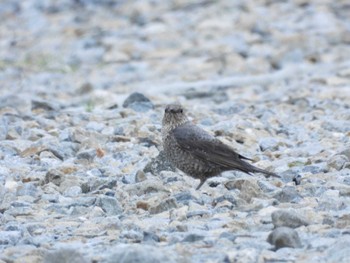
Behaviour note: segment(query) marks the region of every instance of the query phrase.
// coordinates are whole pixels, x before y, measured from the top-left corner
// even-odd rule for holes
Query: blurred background
[[[1,21],[0,26],[0,75],[1,95],[18,91],[23,95],[37,93],[48,96],[55,95],[55,100],[65,100],[72,95],[84,94],[98,90],[107,90],[116,94],[122,94],[137,90],[153,94],[171,92],[177,88],[206,87],[213,88],[237,85],[264,84],[289,79],[295,82],[311,73],[315,75],[317,80],[330,86],[349,85],[350,31],[350,6],[347,0],[249,0],[220,1],[202,0],[142,0],[138,1],[108,0],[29,0],[25,1],[9,0],[2,0],[0,4]],[[248,78],[235,78],[222,82],[224,77],[247,76]],[[247,80],[249,77],[263,75],[262,79]],[[216,83],[197,83],[204,80],[210,80]],[[283,76],[273,74],[281,71]]]

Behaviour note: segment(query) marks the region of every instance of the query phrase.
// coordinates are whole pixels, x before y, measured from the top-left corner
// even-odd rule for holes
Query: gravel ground
[[[257,0],[253,1],[169,0],[116,1],[108,0],[46,0],[2,0],[0,7],[0,262],[64,262],[259,262],[350,262],[350,6],[347,0]],[[199,181],[177,172],[163,157],[160,131],[164,105],[173,102],[181,102],[186,109],[190,119],[254,161],[254,165],[281,174],[281,179],[252,176],[237,172],[227,172],[211,179],[198,191],[194,190]],[[295,185],[291,179],[300,175],[301,185]]]

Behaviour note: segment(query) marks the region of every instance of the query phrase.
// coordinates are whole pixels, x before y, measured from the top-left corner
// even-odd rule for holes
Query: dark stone
[[[47,183],[51,182],[59,187],[60,185],[64,179],[64,175],[61,171],[54,169],[52,169],[48,171],[45,177],[45,184],[49,184]]]
[[[289,202],[298,203],[302,198],[298,192],[296,191],[295,187],[291,186],[285,186],[283,189],[273,196],[278,200],[278,201],[284,203]]]
[[[90,149],[82,151],[77,154],[77,159],[84,159],[89,161],[93,161],[94,157],[95,159],[96,154],[96,150],[94,149]]]
[[[145,167],[143,170],[145,173],[149,172],[153,174],[154,175],[159,175],[161,171],[175,171],[175,167],[169,162],[164,153],[164,151],[160,151],[157,157],[153,158]]]
[[[196,234],[190,234],[186,236],[182,241],[183,242],[191,242],[189,243],[200,241],[204,239],[204,236]]]
[[[144,231],[143,234],[143,241],[146,242],[160,242],[160,240],[159,236],[155,234],[150,232]]]
[[[301,175],[297,174],[299,175],[296,175],[293,179],[293,183],[294,181],[295,185],[300,185],[301,183],[301,179],[302,179]]]
[[[123,107],[126,108],[130,108],[138,112],[144,112],[154,108],[154,106],[152,102],[144,95],[141,93],[135,92],[133,93],[127,97],[123,104]]]
[[[49,111],[57,111],[61,108],[60,107],[58,104],[51,101],[41,100],[32,100],[32,105],[31,109],[33,110],[37,109],[41,109]]]
[[[298,248],[302,247],[300,239],[298,233],[294,229],[286,227],[278,227],[270,233],[267,240],[270,244],[274,245],[276,250],[277,250],[284,247]]]

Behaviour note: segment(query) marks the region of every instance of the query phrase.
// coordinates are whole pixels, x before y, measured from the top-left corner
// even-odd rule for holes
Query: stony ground
[[[2,0],[0,7],[0,262],[280,262],[349,262],[350,251],[350,6],[347,0],[265,0],[247,1],[175,0],[171,1],[53,0]],[[182,103],[193,121],[253,160],[255,165],[281,174],[281,179],[267,179],[261,175],[250,176],[237,172],[229,172],[211,179],[198,191],[194,190],[198,182],[176,170],[163,158],[160,131],[164,105],[175,101]],[[301,175],[301,184],[297,186],[291,180]]]

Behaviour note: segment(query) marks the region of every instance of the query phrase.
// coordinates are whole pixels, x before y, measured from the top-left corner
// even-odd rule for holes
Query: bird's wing
[[[174,137],[181,148],[194,156],[207,162],[229,168],[230,169],[237,169],[248,173],[250,172],[254,172],[253,166],[243,161],[242,159],[250,159],[238,154],[231,148],[223,143],[219,140],[212,136],[202,129],[192,124],[185,124],[174,129],[173,132]]]

